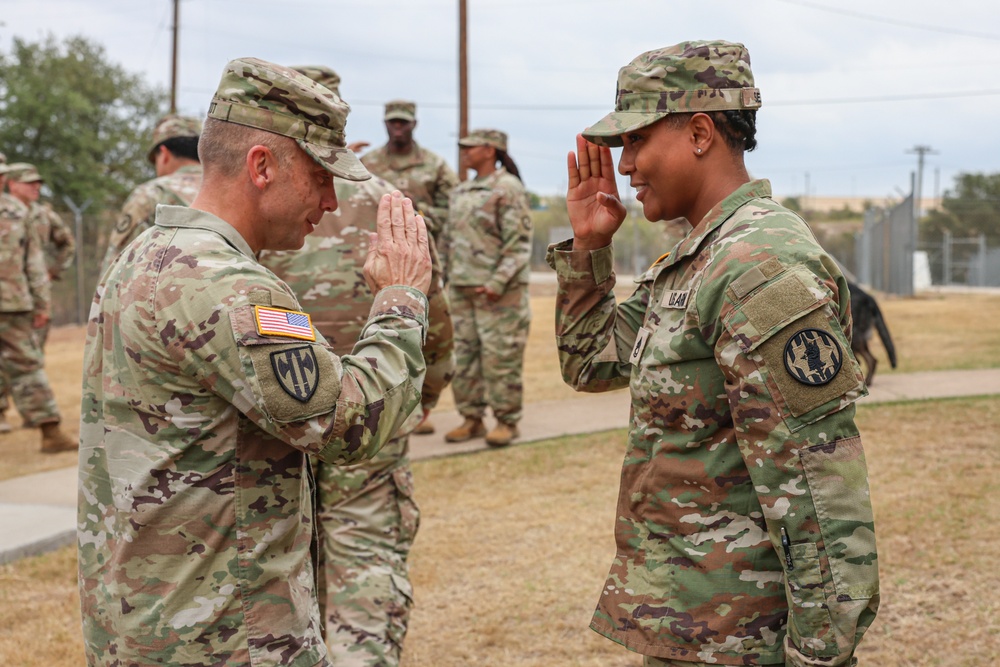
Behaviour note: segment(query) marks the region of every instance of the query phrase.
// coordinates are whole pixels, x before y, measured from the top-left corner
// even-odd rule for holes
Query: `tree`
[[[50,35],[45,41],[33,44],[15,36],[10,53],[0,53],[0,150],[6,153],[9,161],[29,161],[37,166],[61,203],[61,195],[70,196],[78,205],[89,199],[96,208],[117,207],[134,185],[154,175],[144,157],[151,130],[165,106],[165,92],[146,85],[140,76],[128,73],[121,66],[109,62],[102,47],[82,37],[70,37],[60,45]]]
[[[944,194],[940,208],[928,212],[921,223],[925,238],[939,239],[946,230],[956,237],[973,237],[983,233],[990,241],[1000,241],[1000,174],[962,173],[956,177],[954,188]]]
[[[166,108],[166,92],[147,85],[142,78],[107,60],[103,47],[82,37],[70,37],[60,44],[51,36],[36,44],[14,37],[9,54],[0,52],[0,149],[11,162],[25,161],[36,165],[54,195],[52,204],[64,214],[68,211],[62,197],[68,197],[79,206],[91,202],[84,219],[83,238],[77,240],[84,256],[84,299],[92,293],[107,231],[125,197],[135,185],[155,175],[145,157],[153,126]],[[54,286],[54,320],[61,324],[72,320],[80,304],[76,304],[76,274]]]

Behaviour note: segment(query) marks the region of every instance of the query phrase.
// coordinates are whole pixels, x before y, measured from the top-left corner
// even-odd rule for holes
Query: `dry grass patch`
[[[423,521],[411,560],[416,602],[402,667],[465,667],[470,664],[510,667],[575,666],[636,667],[639,657],[587,629],[613,553],[614,510],[625,437],[623,430],[415,463],[414,468]],[[1000,398],[869,406],[858,411],[867,450],[878,531],[883,599],[882,608],[860,651],[861,664],[873,667],[976,667],[1000,662],[1000,607],[992,594],[1000,585],[995,553],[1000,540]],[[0,567],[0,665],[69,667],[81,664],[73,549]]]

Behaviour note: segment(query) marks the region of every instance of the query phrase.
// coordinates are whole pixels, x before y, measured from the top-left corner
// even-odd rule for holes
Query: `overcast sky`
[[[656,0],[469,0],[470,127],[496,127],[510,134],[510,150],[530,190],[556,194],[565,191],[565,155],[576,133],[612,109],[617,71],[640,52],[690,39],[724,39],[746,43],[764,106],[758,113],[758,149],[746,158],[753,176],[771,179],[777,196],[864,196],[880,201],[908,190],[918,159],[911,149],[924,144],[936,151],[925,158],[924,196],[949,188],[958,172],[1000,172],[1000,2],[977,0],[758,0],[735,3]],[[226,61],[249,55],[288,65],[326,64],[343,76],[342,95],[352,106],[347,139],[385,143],[381,104],[395,97],[418,102],[417,140],[455,165],[458,116],[457,54],[458,0],[181,0],[178,107],[182,113],[203,116]],[[168,89],[170,80],[172,0],[0,0],[0,49],[8,51],[13,36],[34,40],[80,34],[103,45],[110,59]]]

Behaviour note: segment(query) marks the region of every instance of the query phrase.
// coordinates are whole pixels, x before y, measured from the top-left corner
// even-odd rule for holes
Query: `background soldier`
[[[154,130],[151,147],[148,153],[148,160],[154,165],[157,177],[136,187],[126,200],[123,208],[109,239],[108,247],[101,267],[102,276],[130,242],[153,224],[156,206],[160,204],[189,206],[197,194],[202,182],[202,170],[198,155],[198,141],[201,130],[201,121],[195,118],[169,115],[160,120]]]
[[[71,228],[52,208],[50,204],[39,200],[41,188],[44,182],[35,166],[27,163],[16,163],[11,165],[8,175],[8,189],[13,196],[30,208],[28,222],[35,232],[41,244],[45,256],[48,275],[51,281],[59,281],[74,260],[75,243]],[[51,324],[51,319],[38,333],[40,346],[44,347]]]
[[[9,166],[2,163],[0,174],[0,374],[6,379],[15,404],[27,427],[40,427],[42,434],[41,449],[42,453],[54,453],[76,449],[77,443],[62,432],[59,426],[60,415],[44,369],[42,355],[35,333],[49,321],[50,283],[43,253],[37,238],[27,223],[28,208],[14,197],[2,193]],[[10,426],[0,413],[0,432],[10,431]]]
[[[419,510],[413,498],[413,481],[408,454],[408,435],[421,419],[417,412],[373,459],[356,465],[340,466],[317,462],[320,508],[319,514],[325,584],[326,642],[335,665],[346,667],[387,667],[398,665],[412,602],[407,560],[419,523]],[[363,266],[369,243],[369,232],[375,231],[379,199],[392,191],[391,185],[379,177],[364,181],[335,180],[338,210],[324,215],[300,251],[263,252],[259,260],[289,285],[337,354],[348,354],[361,333],[375,297],[363,278]],[[426,405],[435,403],[453,373],[451,327],[434,326],[450,318],[438,273],[429,290],[429,333],[423,349],[427,370],[421,400]],[[313,66],[295,68],[339,95],[340,77],[327,67]]]
[[[412,137],[417,124],[414,101],[397,100],[386,103],[384,119],[389,141],[383,146],[368,152],[361,158],[364,165],[374,174],[386,180],[411,199],[426,221],[433,244],[431,249],[433,266],[443,282],[447,283],[447,268],[444,264],[446,235],[444,228],[447,222],[449,195],[458,182],[457,177],[443,158],[420,146]],[[441,339],[452,339],[452,324],[450,317],[431,324],[442,329],[429,332]],[[413,432],[419,434],[433,433],[434,428],[427,416],[436,403],[423,402],[425,418]],[[365,147],[366,143],[354,144],[359,149]]]
[[[348,107],[337,96],[293,70],[247,57],[228,63],[210,107],[199,148],[205,167],[204,184],[191,207],[161,206],[154,227],[135,241],[105,275],[91,312],[84,362],[78,550],[80,592],[87,663],[94,667],[127,664],[224,664],[230,667],[314,667],[330,665],[321,632],[310,549],[314,527],[308,456],[352,464],[375,455],[419,404],[430,262],[426,229],[399,192],[380,200],[377,241],[366,261],[365,280],[377,295],[353,355],[338,357],[315,329],[287,285],[255,260],[260,250],[298,250],[324,213],[337,207],[333,176],[362,181],[369,175],[343,141]]]

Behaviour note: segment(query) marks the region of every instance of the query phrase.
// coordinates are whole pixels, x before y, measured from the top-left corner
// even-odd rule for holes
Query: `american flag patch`
[[[262,335],[277,335],[313,341],[317,340],[308,313],[296,311],[290,311],[260,306],[255,306],[255,314],[258,333]]]

